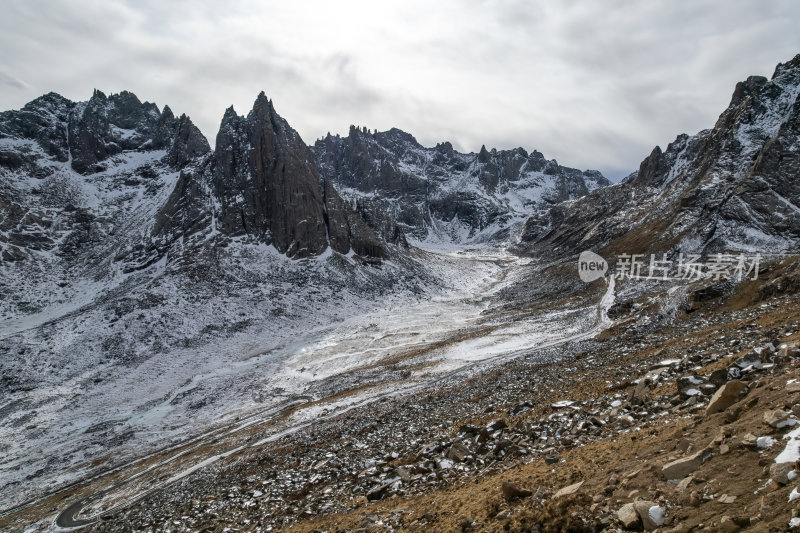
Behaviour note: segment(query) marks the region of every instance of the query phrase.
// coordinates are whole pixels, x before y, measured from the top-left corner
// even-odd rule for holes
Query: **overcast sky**
[[[218,2],[83,0],[59,2],[0,0],[0,109],[15,109],[51,90],[74,100],[87,100],[95,87],[107,93],[129,90],[144,99],[189,115],[213,143],[224,109],[230,105],[245,115],[262,89],[308,144],[328,132],[346,134],[350,123],[383,130],[399,126],[427,146],[449,139],[461,151],[476,151],[481,147],[536,149],[568,166],[599,169],[616,179],[632,171],[657,143],[663,147],[681,132],[693,133],[711,126],[728,103],[736,82],[752,74],[771,76],[776,64],[800,53],[800,3],[795,0],[745,1],[477,1],[270,1]]]

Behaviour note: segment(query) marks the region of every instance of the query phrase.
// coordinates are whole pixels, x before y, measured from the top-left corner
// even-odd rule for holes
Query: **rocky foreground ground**
[[[800,309],[795,258],[773,265],[761,279],[732,286],[699,286],[674,317],[657,313],[658,302],[646,294],[613,307],[614,326],[595,340],[558,347],[458,378],[413,395],[379,402],[314,425],[309,429],[215,464],[91,527],[95,531],[571,531],[786,531],[800,526],[800,503],[797,455],[800,437]]]

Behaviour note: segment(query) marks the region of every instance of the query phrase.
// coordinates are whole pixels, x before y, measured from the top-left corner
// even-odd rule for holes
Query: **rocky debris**
[[[741,399],[741,393],[747,389],[747,383],[735,380],[727,383],[718,390],[711,399],[706,409],[706,414],[711,414],[723,411]]]
[[[685,517],[723,504],[730,513],[744,497],[723,484],[727,475],[720,465],[760,450],[765,461],[769,452],[757,448],[758,437],[753,435],[753,450],[739,446],[744,431],[724,417],[704,417],[705,407],[713,393],[706,368],[722,368],[745,352],[745,345],[763,346],[768,339],[747,321],[788,304],[782,300],[756,312],[748,310],[719,316],[694,314],[670,335],[711,331],[742,320],[741,328],[709,339],[700,347],[694,342],[689,353],[678,345],[668,354],[649,353],[633,372],[631,364],[608,366],[598,354],[625,357],[655,342],[666,342],[675,336],[626,329],[626,342],[590,343],[575,352],[582,354],[553,366],[541,363],[542,353],[510,362],[495,370],[480,374],[466,384],[446,382],[410,401],[398,399],[349,412],[337,422],[319,421],[311,435],[305,432],[283,442],[301,444],[302,456],[263,451],[272,463],[269,475],[256,474],[268,481],[274,503],[245,515],[277,527],[304,521],[308,513],[326,515],[360,510],[375,494],[384,503],[425,495],[438,499],[440,490],[450,486],[456,492],[492,479],[488,491],[496,495],[498,506],[487,502],[489,520],[486,524],[470,511],[476,529],[509,523],[524,509],[540,509],[558,502],[574,512],[579,501],[588,524],[595,519],[612,528],[622,504],[640,499],[661,507],[666,527],[679,528]],[[602,484],[575,463],[582,450],[614,441],[613,448],[651,439],[650,434],[673,424],[681,424],[674,441],[653,436],[654,455],[637,459],[641,465],[602,476]],[[548,473],[528,495],[507,500],[502,491],[503,472],[538,464]],[[741,378],[755,399],[786,381],[773,382],[771,378],[791,366],[791,362],[751,369]],[[716,457],[704,462],[678,484],[668,482],[660,467],[706,450]],[[758,416],[756,431],[765,409],[784,406],[744,400],[727,411],[741,410],[740,417]],[[214,487],[236,477],[237,466],[229,475],[225,469],[201,479],[207,487]],[[689,376],[699,381],[700,394],[680,395],[678,379]],[[605,375],[605,384],[585,395],[584,378]],[[555,498],[558,490],[586,480],[576,493]],[[643,382],[650,390],[633,403],[630,392]],[[419,514],[415,519],[432,531],[441,523],[431,517],[423,521]],[[710,436],[697,438],[696,425],[711,425]],[[507,414],[525,401],[534,406],[512,417]],[[566,390],[561,384],[574,376],[582,384]],[[612,452],[604,457],[609,469],[620,459]],[[310,469],[329,454],[334,458],[323,467]],[[711,530],[719,530],[719,518],[708,524]],[[547,484],[551,470],[558,481]],[[636,512],[638,528],[645,527]],[[277,501],[293,502],[284,508]]]

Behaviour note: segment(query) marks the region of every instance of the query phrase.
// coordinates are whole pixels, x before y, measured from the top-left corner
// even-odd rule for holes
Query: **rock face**
[[[200,132],[184,114],[176,119],[167,106],[161,113],[155,104],[139,101],[135,95],[126,91],[106,97],[101,91],[96,90],[87,102],[74,103],[52,92],[29,103],[21,110],[3,112],[0,116],[0,138],[34,139],[45,153],[62,162],[68,162],[75,171],[84,174],[105,170],[103,162],[113,156],[128,151],[168,150],[170,163],[180,166],[185,165],[191,158],[201,156],[211,151],[208,143]]]
[[[292,256],[318,255],[329,246],[342,254],[353,250],[358,254],[381,257],[385,252],[378,238],[343,201],[330,183],[321,179],[314,164],[313,155],[294,130],[275,111],[270,101],[261,93],[247,119],[234,116],[232,108],[225,113],[217,140],[217,149],[212,167],[212,187],[221,201],[221,232],[231,235],[248,234],[274,245],[280,251]]]
[[[123,226],[135,218],[138,228],[149,226],[153,221],[138,218],[135,206],[158,201],[159,195],[174,185],[173,175],[181,169],[202,159],[210,153],[210,147],[200,132],[185,114],[176,119],[167,106],[161,113],[155,104],[139,101],[133,93],[124,92],[108,96],[96,90],[89,101],[75,103],[52,92],[29,103],[21,110],[0,113],[0,201],[4,213],[0,231],[0,257],[9,263],[33,258],[44,269],[41,259],[62,258],[61,265],[46,268],[70,268],[70,264],[93,269],[92,276],[98,277],[108,265],[108,259],[135,247]],[[32,250],[53,255],[33,257]],[[135,239],[141,247],[141,235],[137,232]]]
[[[658,147],[641,163],[639,170],[620,184],[597,190],[573,203],[556,206],[527,220],[519,249],[527,253],[566,256],[588,249],[613,253],[649,253],[660,252],[707,253],[756,249],[777,252],[795,248],[800,236],[800,188],[797,177],[800,173],[800,104],[797,97],[800,90],[800,59],[800,54],[789,62],[778,65],[771,80],[761,77],[751,77],[737,85],[729,106],[720,116],[715,126],[693,136],[681,135],[664,150]]]
[[[500,151],[481,148],[479,153],[461,154],[447,141],[432,148],[424,148],[409,134],[397,129],[374,133],[352,126],[347,137],[329,135],[315,143],[313,148],[321,172],[385,239],[394,241],[399,238],[398,232],[413,240],[438,240],[462,242],[495,234],[505,238],[510,226],[534,211],[568,200],[578,198],[610,183],[597,171],[583,171],[561,166],[554,160],[547,160],[536,150],[530,154],[521,148]]]
[[[113,256],[125,272],[141,269],[163,257],[175,243],[199,242],[213,234],[223,238],[246,237],[272,246],[291,257],[306,257],[320,254],[329,248],[344,254],[352,250],[363,257],[382,258],[386,253],[385,245],[339,195],[330,183],[320,178],[311,152],[262,92],[247,117],[238,117],[231,108],[225,114],[216,140],[217,150],[212,152],[206,139],[185,114],[176,118],[168,106],[161,112],[155,104],[141,101],[129,91],[108,96],[97,90],[87,102],[72,102],[52,92],[31,102],[20,110],[0,113],[0,169],[26,179],[4,181],[0,204],[8,215],[3,218],[0,239],[0,256],[8,261],[23,259],[30,250],[54,251],[71,258],[79,248],[92,248],[101,241],[108,243],[102,254]],[[118,213],[100,230],[95,221],[100,211],[87,205],[135,197],[149,200],[135,204],[157,211],[137,221],[137,232],[121,235],[119,226],[131,213]],[[59,218],[58,232],[63,238],[55,239],[52,223]],[[27,177],[43,180],[42,187],[32,186]],[[171,187],[169,197],[159,197]],[[185,245],[172,256],[186,251]],[[95,196],[90,202],[85,193]]]
[[[209,168],[211,189],[220,203],[219,228],[222,233],[231,236],[250,235],[295,258],[321,254],[329,246],[345,254],[353,247],[357,253],[376,256],[383,255],[378,239],[366,229],[340,199],[333,187],[321,180],[315,166],[312,153],[286,121],[276,113],[271,101],[261,92],[247,118],[237,116],[232,107],[226,111],[217,137],[214,157]]]
[[[0,315],[15,316],[39,311],[54,302],[71,301],[82,294],[76,288],[83,280],[109,287],[122,281],[122,276],[145,270],[163,259],[170,269],[195,268],[201,256],[213,261],[218,249],[234,242],[270,245],[290,258],[316,257],[330,249],[343,254],[352,253],[363,262],[375,263],[388,256],[388,247],[337,192],[329,180],[321,179],[310,149],[261,93],[246,118],[229,109],[222,120],[215,153],[187,115],[175,116],[169,107],[160,108],[127,92],[107,96],[97,89],[87,102],[73,102],[52,92],[17,110],[0,113],[0,260],[14,267],[7,272],[8,281],[0,284]]]

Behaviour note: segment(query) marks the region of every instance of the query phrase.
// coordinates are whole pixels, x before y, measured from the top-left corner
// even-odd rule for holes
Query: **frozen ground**
[[[345,293],[318,306],[312,302],[305,311],[248,328],[224,338],[209,339],[207,344],[172,350],[134,365],[105,365],[97,383],[98,367],[86,368],[83,374],[60,384],[52,379],[3,401],[0,440],[5,455],[0,467],[6,509],[32,499],[58,487],[126,463],[165,447],[221,427],[230,432],[268,416],[283,405],[329,398],[325,403],[309,405],[296,411],[281,433],[312,423],[317,417],[336,414],[386,394],[401,394],[472,366],[519,355],[529,349],[597,333],[606,324],[603,310],[612,304],[613,286],[600,306],[547,312],[537,316],[521,317],[493,310],[494,295],[532,265],[506,253],[477,250],[425,254],[431,280],[422,294],[398,291],[378,300]],[[135,487],[127,487],[94,509],[105,508],[136,493]],[[77,327],[91,320],[82,314],[65,318],[66,327]],[[169,474],[173,476],[196,469],[198,464],[183,464]],[[38,327],[16,335],[33,339],[43,335]],[[224,308],[224,302],[210,302],[210,307]]]

